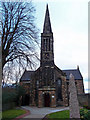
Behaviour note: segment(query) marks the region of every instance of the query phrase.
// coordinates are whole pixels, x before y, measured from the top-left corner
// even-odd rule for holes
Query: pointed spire
[[[45,17],[44,25],[43,29],[43,33],[52,33],[52,29],[51,26],[49,13],[48,4],[47,4]]]

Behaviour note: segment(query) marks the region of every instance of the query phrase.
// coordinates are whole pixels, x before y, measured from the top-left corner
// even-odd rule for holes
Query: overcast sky
[[[72,0],[33,0],[34,5],[36,8],[36,20],[37,26],[39,29],[41,34],[43,30],[44,19],[45,17],[46,5],[48,2],[50,17],[51,23],[54,39],[54,51],[55,63],[59,68],[63,70],[68,69],[76,69],[78,64],[84,79],[84,83],[85,89],[89,88],[88,87],[88,1],[86,0],[80,0],[76,1]],[[87,91],[87,90],[84,91],[88,92]]]

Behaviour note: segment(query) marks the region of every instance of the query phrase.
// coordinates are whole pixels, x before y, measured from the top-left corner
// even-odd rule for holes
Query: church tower
[[[54,86],[54,59],[53,44],[53,35],[51,25],[49,11],[48,6],[47,4],[45,18],[43,29],[43,33],[41,33],[41,57],[40,66],[42,67],[42,71],[41,78],[43,84],[41,85],[46,86]]]
[[[49,13],[48,4],[46,8],[45,21],[44,19],[43,33],[41,33],[41,54],[40,69],[40,82],[39,86],[40,84],[38,91],[38,106],[41,107],[56,107],[56,95],[55,91],[56,93],[55,84],[55,80],[54,65],[54,59],[53,44],[53,35],[51,25]]]
[[[46,65],[48,61],[48,65],[52,64],[53,66],[54,62],[54,58],[53,47],[53,35],[51,25],[49,13],[48,5],[47,5],[45,18],[43,30],[43,33],[41,33],[41,66],[45,65],[45,63]]]

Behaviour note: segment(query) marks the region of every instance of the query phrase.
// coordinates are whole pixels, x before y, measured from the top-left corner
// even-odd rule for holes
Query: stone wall
[[[68,106],[68,101],[67,88],[66,77],[62,76],[62,92],[63,100],[63,104],[64,106]]]
[[[76,85],[77,89],[77,93],[79,94],[83,94],[84,92],[83,80],[75,80]]]
[[[90,101],[90,93],[86,94],[78,94],[78,98],[80,106],[89,106],[90,108],[90,103],[89,105]]]

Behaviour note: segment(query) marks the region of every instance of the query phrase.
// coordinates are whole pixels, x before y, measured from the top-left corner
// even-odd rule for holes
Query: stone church
[[[26,92],[25,98],[22,103],[24,105],[29,105],[41,107],[49,107],[64,106],[68,106],[69,104],[69,91],[68,93],[69,77],[70,73],[72,73],[75,79],[75,82],[77,90],[77,94],[83,94],[84,92],[83,78],[80,72],[79,67],[77,67],[77,69],[62,70],[55,65],[54,60],[54,55],[53,42],[54,42],[52,29],[51,26],[49,11],[48,6],[47,4],[43,29],[43,33],[41,33],[41,41],[40,66],[36,71],[29,71],[25,70],[20,80],[20,84],[25,86]]]

